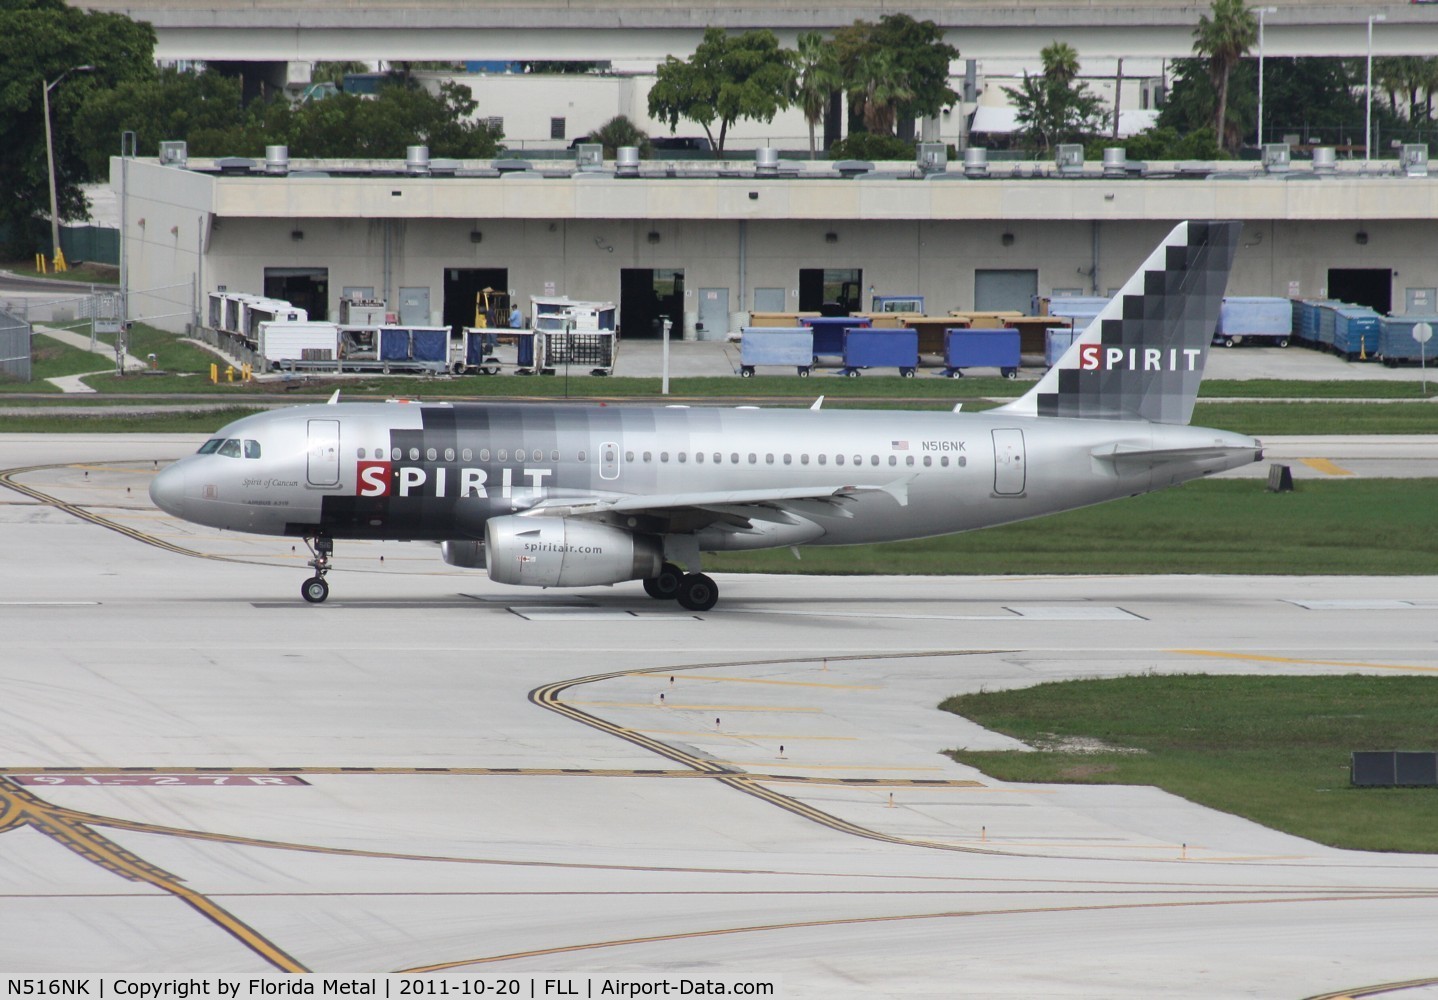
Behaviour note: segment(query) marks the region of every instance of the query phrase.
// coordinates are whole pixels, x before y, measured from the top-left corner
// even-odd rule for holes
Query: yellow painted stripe
[[[1321,458],[1301,458],[1299,461],[1311,468],[1326,475],[1335,476],[1351,476],[1356,474],[1351,471],[1339,466],[1329,459]]]
[[[903,772],[920,771],[929,772],[942,770],[938,767],[920,766],[874,766],[852,765],[807,765],[795,764],[785,761],[781,767],[790,770],[821,771],[868,771]],[[754,767],[775,767],[774,761],[758,762],[720,761],[727,765],[747,768]]]
[[[791,712],[820,713],[821,709],[813,708],[764,706],[682,704],[670,702],[619,702],[597,701],[565,701],[556,704],[581,705],[599,707],[612,707],[665,708],[675,710],[696,710],[721,712]]]
[[[843,736],[805,736],[789,734],[767,734],[732,732],[715,733],[714,731],[673,731],[644,729],[635,731],[656,735],[669,735],[691,737],[707,736],[712,737],[717,735],[735,739],[762,739],[791,742],[826,741],[857,741],[859,737]]]
[[[1292,665],[1310,665],[1423,672],[1438,672],[1438,667],[1386,664],[1358,661],[1345,661],[1310,659],[1209,650],[1174,649],[1169,651],[1177,654],[1211,658],[1240,660],[1253,662]]]
[[[685,677],[685,681],[719,682],[820,688],[842,690],[881,690],[879,685],[861,685],[833,684],[803,681],[797,681],[700,675]],[[653,677],[653,673],[634,673],[629,676],[641,676],[647,679]]]

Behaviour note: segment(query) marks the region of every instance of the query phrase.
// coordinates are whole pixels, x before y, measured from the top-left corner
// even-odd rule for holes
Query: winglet
[[[812,411],[819,411],[821,408],[825,398],[822,394],[815,401],[809,408]]]
[[[909,501],[908,488],[915,479],[916,475],[911,475],[879,487],[884,492],[890,495],[902,506],[907,506]]]
[[[328,401],[326,405],[335,405],[339,402],[340,394],[340,389],[336,389]]]

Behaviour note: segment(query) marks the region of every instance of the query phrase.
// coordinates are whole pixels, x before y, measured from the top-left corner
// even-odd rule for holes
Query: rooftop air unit
[[[599,143],[579,143],[576,148],[576,164],[578,170],[590,172],[602,170],[603,166],[603,145]]]
[[[989,170],[986,148],[969,148],[964,151],[964,173],[966,177],[973,178],[987,177]]]
[[[161,165],[180,167],[186,167],[188,159],[187,148],[187,142],[182,140],[176,141],[160,141],[158,149],[158,157]]]
[[[1428,177],[1428,166],[1429,150],[1427,144],[1402,144],[1400,155],[1400,162],[1403,172],[1410,177]]]
[[[430,168],[429,147],[422,145],[406,146],[405,173],[410,176],[424,176],[429,174]]]
[[[1291,152],[1288,143],[1265,143],[1262,148],[1262,165],[1265,172],[1287,172],[1291,166]]]
[[[947,146],[942,143],[933,143],[925,142],[917,145],[916,165],[922,174],[934,174],[947,172]]]
[[[1056,148],[1055,162],[1060,174],[1065,176],[1081,174],[1084,166],[1084,152],[1082,144],[1059,144]]]

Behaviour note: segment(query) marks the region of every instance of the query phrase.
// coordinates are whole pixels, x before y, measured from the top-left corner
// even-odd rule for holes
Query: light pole
[[[1257,144],[1261,154],[1263,145],[1263,122],[1264,62],[1264,18],[1267,13],[1273,13],[1277,11],[1277,7],[1269,6],[1255,9],[1259,19],[1258,40],[1258,59]]]
[[[91,72],[96,68],[88,64],[69,68],[52,81],[43,85],[42,102],[44,118],[47,159],[52,240],[52,248],[57,270],[63,269],[63,256],[60,249],[59,236],[57,195],[49,101],[49,94],[70,72]]]
[[[1371,97],[1372,75],[1372,51],[1373,25],[1375,21],[1380,22],[1387,20],[1385,14],[1380,13],[1367,15],[1367,52],[1365,90],[1365,166],[1371,160],[1371,130],[1372,104]]]

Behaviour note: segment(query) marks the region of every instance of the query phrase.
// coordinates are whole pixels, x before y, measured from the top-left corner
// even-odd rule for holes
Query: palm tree
[[[1066,42],[1055,41],[1040,51],[1044,78],[1062,87],[1067,87],[1079,74],[1079,60],[1077,51]]]
[[[609,120],[589,134],[587,141],[602,144],[604,156],[610,158],[614,157],[618,148],[628,146],[637,147],[641,157],[647,158],[652,150],[648,135],[638,128],[627,116],[619,115]]]
[[[865,125],[871,133],[892,135],[898,105],[913,96],[892,51],[880,49],[861,55],[849,91],[850,104],[861,107]]]
[[[1215,134],[1222,148],[1230,145],[1226,130],[1226,114],[1230,72],[1256,41],[1257,22],[1252,11],[1246,7],[1243,0],[1213,0],[1211,9],[1213,17],[1201,14],[1198,27],[1194,30],[1195,42],[1193,48],[1196,55],[1207,60],[1208,73],[1217,96],[1214,117]]]
[[[798,36],[797,63],[798,77],[796,98],[808,124],[810,160],[816,159],[816,126],[822,119],[832,93],[842,85],[842,77],[835,49],[817,32],[809,32]]]

